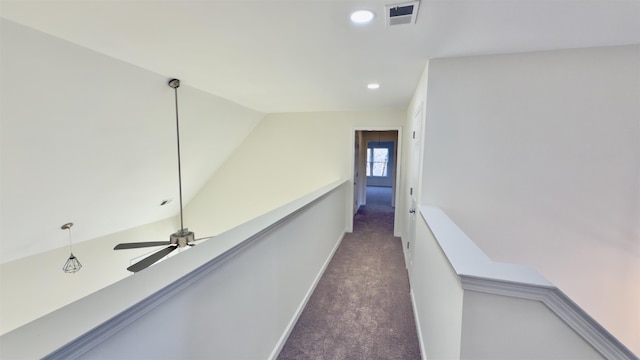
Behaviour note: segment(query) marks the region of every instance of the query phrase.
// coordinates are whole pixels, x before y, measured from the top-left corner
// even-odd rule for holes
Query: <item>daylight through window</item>
[[[389,154],[389,149],[385,148],[367,148],[367,163],[366,176],[371,176],[386,177],[387,173]]]

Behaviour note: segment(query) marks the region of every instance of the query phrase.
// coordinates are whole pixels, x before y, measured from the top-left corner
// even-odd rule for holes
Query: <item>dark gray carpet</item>
[[[366,201],[367,205],[391,205],[392,193],[392,187],[376,187],[370,186],[366,188]]]
[[[390,192],[381,191],[379,196],[389,196],[389,200],[377,198],[368,188],[367,203],[354,218],[354,233],[346,234],[278,357],[279,360],[296,359],[368,359],[400,359],[405,360],[420,359],[420,352],[409,292],[409,286],[400,239],[393,236],[393,209],[390,205]]]

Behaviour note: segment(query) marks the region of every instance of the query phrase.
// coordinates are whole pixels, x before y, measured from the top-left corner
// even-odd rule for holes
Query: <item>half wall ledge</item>
[[[483,293],[537,301],[541,302],[578,334],[603,356],[607,359],[639,360],[638,357],[559,289],[535,270],[526,266],[493,262],[439,207],[423,205],[419,207],[420,213],[459,279],[462,289]]]

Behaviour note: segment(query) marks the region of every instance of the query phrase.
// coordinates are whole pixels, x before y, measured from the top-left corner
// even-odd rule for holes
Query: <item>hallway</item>
[[[409,292],[409,286],[400,239],[393,236],[394,210],[391,206],[391,188],[367,187],[367,205],[361,208],[355,216],[353,233],[346,234],[288,339],[279,356],[279,360],[306,359],[332,360],[337,359],[420,359],[420,352]]]

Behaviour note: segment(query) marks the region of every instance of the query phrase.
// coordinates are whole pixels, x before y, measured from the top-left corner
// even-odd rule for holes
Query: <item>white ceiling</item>
[[[490,1],[422,0],[416,24],[386,28],[383,16],[385,5],[402,2],[391,0],[340,1],[336,0],[310,1],[305,0],[207,1],[2,1],[1,16],[162,75],[177,77],[189,85],[256,110],[268,113],[390,108],[405,108],[428,59],[433,58],[640,43],[640,1],[596,0],[496,0]],[[359,27],[348,22],[349,12],[362,8],[371,9],[378,15],[372,24]],[[366,84],[372,81],[380,82],[381,88],[374,92],[366,89]]]
[[[71,220],[91,230],[73,229],[81,241],[176,215],[178,209],[175,201],[165,209],[158,209],[159,200],[176,197],[171,96],[164,79],[176,77],[182,80],[185,126],[186,198],[191,198],[261,117],[261,113],[393,109],[405,110],[428,59],[434,58],[640,43],[640,0],[539,0],[422,1],[416,24],[387,28],[383,17],[385,5],[399,2],[374,0],[352,1],[284,1],[268,0],[246,1],[8,1],[0,0],[0,17],[74,43],[157,74],[153,76],[108,62],[104,56],[92,56],[60,41],[37,40],[41,46],[52,46],[51,69],[42,66],[42,60],[14,65],[21,70],[13,72],[7,59],[29,59],[25,55],[3,58],[2,179],[2,260],[11,260],[66,245],[61,233],[57,243],[47,240],[60,225]],[[356,26],[347,21],[351,10],[369,8],[378,14],[372,25]],[[50,74],[62,68],[61,62],[76,53],[84,58],[78,64],[102,63],[62,74]],[[255,110],[241,109],[205,100],[209,93]],[[15,37],[1,43],[3,51],[22,51]],[[82,84],[81,88],[63,88],[66,75],[75,76],[73,84]],[[219,131],[221,125],[231,128],[237,137],[230,137]],[[368,82],[380,82],[381,88],[374,91],[365,88]],[[114,73],[93,74],[103,67]],[[197,156],[214,152],[222,157]],[[210,117],[199,119],[204,111]]]

